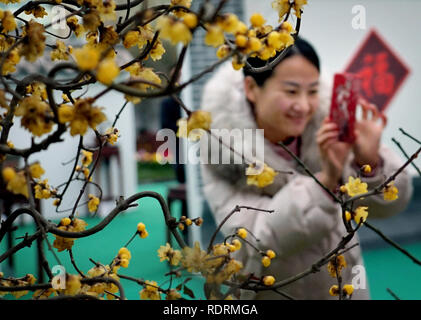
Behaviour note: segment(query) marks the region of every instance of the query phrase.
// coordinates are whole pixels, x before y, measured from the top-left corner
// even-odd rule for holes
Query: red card
[[[408,75],[410,71],[403,61],[394,51],[392,45],[385,42],[378,32],[371,30],[353,58],[345,70],[348,73],[352,73],[361,77],[361,96],[366,100],[376,105],[379,111],[384,111],[387,107]]]
[[[352,143],[355,141],[355,135],[354,131],[355,127],[355,115],[358,98],[360,83],[359,78],[349,73],[337,73],[334,77],[334,82],[332,94],[330,113],[330,120],[336,123],[339,129],[339,140],[342,141]]]

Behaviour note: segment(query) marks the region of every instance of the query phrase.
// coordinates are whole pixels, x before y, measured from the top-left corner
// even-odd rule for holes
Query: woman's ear
[[[244,79],[244,88],[246,97],[250,102],[255,103],[257,99],[257,91],[259,88],[255,80],[250,76],[246,76]]]

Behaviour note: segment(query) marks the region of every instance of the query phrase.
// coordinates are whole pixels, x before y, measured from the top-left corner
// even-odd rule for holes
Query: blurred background
[[[372,30],[377,32],[394,55],[400,59],[410,72],[392,96],[385,110],[389,122],[381,141],[405,158],[391,139],[396,138],[410,155],[420,146],[401,134],[399,127],[421,140],[421,131],[418,124],[421,114],[418,104],[421,99],[421,91],[418,87],[421,80],[421,44],[418,40],[421,21],[418,16],[421,11],[421,2],[416,1],[370,0],[359,1],[349,0],[309,0],[304,9],[300,34],[314,45],[320,56],[323,81],[330,83],[334,73],[344,71],[350,63]],[[175,129],[175,121],[184,114],[173,101],[164,98],[145,99],[135,105],[129,104],[123,111],[117,124],[121,137],[103,158],[95,179],[105,186],[105,198],[97,215],[93,217],[81,207],[79,214],[91,227],[109,212],[118,196],[122,195],[126,197],[136,192],[147,190],[159,192],[169,203],[173,216],[203,217],[206,223],[201,227],[192,226],[184,235],[188,242],[200,241],[205,247],[215,229],[207,204],[201,192],[201,181],[198,165],[184,165],[159,164],[160,155],[157,151],[161,143],[156,140],[156,134],[162,128]],[[92,237],[75,241],[74,252],[79,268],[86,272],[93,266],[89,258],[106,263],[112,259],[135,231],[137,223],[141,221],[145,223],[150,235],[147,239],[136,239],[129,245],[133,258],[125,274],[156,281],[160,284],[167,279],[162,275],[170,269],[165,262],[160,263],[156,250],[168,240],[161,211],[155,199],[141,199],[138,206],[118,216],[106,229]],[[370,230],[361,227],[359,234],[366,264],[368,281],[373,299],[394,299],[385,289],[390,288],[402,299],[421,299],[420,284],[420,267],[386,243]],[[402,213],[386,220],[371,220],[372,224],[417,257],[421,259],[421,181],[412,167],[415,192],[409,207]],[[41,161],[51,185],[58,185],[67,179],[70,161],[77,149],[78,140],[68,135],[63,143],[31,157],[30,161]],[[215,49],[204,45],[204,31],[198,30],[190,46],[181,74],[181,83],[217,61]],[[39,268],[37,264],[37,250],[35,242],[32,247],[23,249],[12,258],[0,263],[0,270],[7,275],[21,276],[29,272],[40,278]],[[263,13],[269,24],[276,25],[278,18],[269,1],[229,0],[223,11],[234,13],[246,23],[253,12]],[[199,109],[203,85],[212,74],[208,74],[181,92],[181,99],[192,109]],[[0,243],[0,255],[10,246],[19,242],[17,238],[34,232],[34,227],[28,216],[17,221],[18,228]],[[164,42],[166,53],[163,59],[157,62],[146,61],[146,65],[169,74],[176,62],[179,48]],[[98,105],[105,106],[110,123],[125,102],[122,94],[110,93],[98,100]],[[48,59],[34,64],[21,63],[19,72],[23,75],[50,69],[52,62]],[[16,147],[24,147],[30,144],[29,135],[17,125],[12,128],[11,138]],[[53,221],[58,221],[69,212],[58,213],[51,209],[51,200],[41,200],[42,214]],[[59,261],[47,250],[49,263],[64,265],[69,273],[76,273],[65,252],[57,254]],[[137,299],[141,286],[130,282],[124,282],[128,299]],[[197,292],[196,298],[203,298],[202,282],[197,276],[188,285]],[[118,55],[122,64],[139,53],[134,49]],[[68,194],[67,201],[69,205],[81,186],[74,184]],[[101,84],[89,87],[89,96],[103,89]],[[148,1],[149,6],[168,3],[167,1]],[[4,10],[13,10],[18,4],[0,6]],[[192,9],[198,8],[203,0],[193,0]],[[188,148],[183,139],[181,150]],[[219,1],[211,0],[215,6]],[[395,18],[405,17],[404,21]]]

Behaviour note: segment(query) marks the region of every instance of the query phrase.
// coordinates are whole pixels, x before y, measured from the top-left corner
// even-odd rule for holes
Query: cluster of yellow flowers
[[[152,68],[144,67],[141,63],[137,62],[125,68],[125,72],[126,71],[130,73],[130,79],[133,83],[128,86],[145,92],[149,89],[153,89],[155,86],[153,85],[160,85],[162,82],[159,76],[154,72]],[[134,103],[138,103],[142,100],[140,97],[132,96],[126,94],[125,99]]]
[[[237,248],[241,248],[241,245],[218,244],[213,246],[211,254],[206,253],[206,251],[202,250],[199,243],[195,241],[194,248],[188,247],[183,248],[181,262],[182,266],[190,272],[200,272],[206,279],[207,283],[221,284],[224,281],[229,279],[240,271],[243,267],[242,263],[230,257],[230,253]]]
[[[361,221],[361,223],[364,223],[366,220],[368,216],[368,207],[366,206],[360,206],[355,209],[353,212],[345,211],[345,217],[347,221],[350,221],[352,218],[358,225]]]
[[[273,250],[269,249],[264,253],[262,258],[261,260],[262,264],[264,267],[268,267],[271,263],[271,260],[275,258],[276,256],[275,252]]]
[[[57,193],[58,192],[54,189],[51,189],[49,184],[48,183],[48,179],[43,179],[45,180],[40,181],[36,184],[34,188],[35,192],[35,198],[38,199],[48,199],[52,196],[56,195]]]
[[[182,255],[180,250],[174,250],[169,243],[165,243],[167,244],[165,246],[161,246],[158,250],[158,258],[159,256],[161,262],[165,260],[168,260],[171,265],[176,266],[180,263],[180,262]]]
[[[82,155],[81,164],[83,165],[77,165],[75,169],[76,172],[82,172],[85,177],[85,179],[88,179],[90,172],[89,166],[92,162],[93,157],[93,153],[89,151],[85,150],[82,150]]]
[[[29,194],[28,186],[24,169],[16,172],[14,168],[10,167],[5,167],[2,171],[3,180],[6,182],[6,189],[11,192],[15,194],[20,194],[28,198]],[[47,179],[41,181],[37,181],[45,172],[41,166],[38,162],[29,166],[29,170],[28,168],[30,178],[34,180],[36,184],[34,188],[35,192],[35,197],[38,199],[46,199],[57,194],[57,191],[54,189],[50,189]]]
[[[108,128],[105,133],[104,135],[108,143],[109,143],[112,145],[114,145],[116,143],[119,136],[119,131],[118,129],[113,127],[114,128]]]
[[[27,25],[23,27],[23,35],[28,39],[25,41],[23,41],[20,47],[19,52],[20,55],[26,57],[24,58],[30,62],[34,62],[37,59],[43,55],[45,47],[45,42],[46,38],[44,34],[44,26],[41,24],[32,20],[27,23]]]
[[[263,163],[263,170],[262,167],[262,163],[251,163],[246,170],[247,180],[247,184],[250,185],[254,185],[260,188],[263,188],[273,183],[275,177],[278,173],[272,168],[267,165],[268,164]]]
[[[187,138],[193,141],[197,141],[202,135],[206,131],[210,130],[212,119],[211,113],[206,111],[201,110],[197,110],[190,113],[191,114],[186,118],[178,119],[177,124],[178,128],[177,137]]]
[[[21,170],[17,172],[13,168],[9,167],[5,167],[2,171],[2,175],[3,179],[6,183],[6,189],[11,192],[15,194],[20,194],[28,198],[29,194],[28,191],[27,180],[26,182],[25,171]]]
[[[113,283],[98,282],[92,285],[84,284],[80,287],[80,291],[77,293],[92,295],[97,297],[101,297],[105,294],[108,300],[112,300],[116,298],[113,294],[117,293],[119,291],[118,286]],[[101,265],[99,264],[90,269],[87,273],[87,276],[90,278],[100,277],[111,278],[117,281],[120,281],[120,279],[116,273],[120,266],[114,265],[111,267],[108,265]],[[127,250],[122,250],[122,247],[119,252],[119,256],[124,257],[125,260],[129,255],[130,257],[130,252],[125,248],[123,248]],[[116,261],[116,259],[112,262]]]
[[[111,265],[111,268],[114,273],[116,273],[120,267],[127,268],[131,259],[131,253],[126,247],[122,247],[118,252],[118,254],[116,258],[115,257]]]
[[[87,223],[81,219],[75,218],[72,220],[69,218],[62,218],[58,226],[58,229],[65,231],[74,232],[80,232],[86,229]],[[75,239],[71,238],[67,238],[56,235],[54,235],[56,239],[53,243],[53,247],[55,247],[59,252],[70,249],[72,248]]]
[[[388,201],[392,201],[398,199],[398,190],[395,185],[394,187],[394,182],[391,182],[384,188],[383,193],[384,200]]]
[[[174,45],[180,42],[184,45],[187,45],[192,39],[192,34],[191,30],[197,26],[198,22],[197,16],[193,13],[185,13],[182,19],[178,19],[173,16],[163,16],[158,19],[157,24],[157,29],[160,30],[160,35],[162,39],[166,39],[170,41]]]
[[[31,274],[27,274],[27,275],[21,278],[16,279],[14,278],[4,278],[3,279],[4,275],[1,271],[0,274],[0,286],[8,287],[23,286],[32,285],[36,282],[36,278]],[[0,297],[2,297],[9,293],[11,294],[17,299],[27,294],[28,294],[29,290],[22,290],[20,291],[9,291],[11,292],[4,291],[0,291]]]
[[[100,199],[92,194],[89,194],[88,197],[89,198],[88,205],[88,209],[90,213],[95,212],[97,210],[100,203]]]
[[[347,296],[351,296],[354,290],[354,288],[352,284],[345,284],[342,288],[342,295]],[[330,289],[329,290],[329,294],[332,296],[338,296],[339,294],[339,289],[338,285],[332,285]]]
[[[292,9],[290,8],[294,9],[294,14],[299,18],[301,18],[301,10],[304,5],[307,4],[307,0],[295,0],[292,2],[289,0],[276,0],[272,2],[272,6],[278,13],[280,21],[283,17],[286,14]]]
[[[17,109],[16,107],[15,115],[21,117],[21,126],[22,126],[36,136],[41,136],[51,131],[54,123],[53,120],[53,113],[49,105],[45,100],[45,97],[39,92],[34,92],[31,96],[23,98],[19,103]]]
[[[70,106],[65,104],[61,105],[58,109],[58,114],[60,123],[69,123],[70,129],[70,133],[72,136],[79,135],[83,135],[87,132],[88,128],[96,129],[96,126],[106,120],[106,115],[102,112],[100,107],[95,107],[92,105],[94,101],[92,98],[88,98],[84,99],[77,99],[74,104],[74,106]]]
[[[330,275],[334,278],[335,278],[341,274],[341,270],[347,266],[347,264],[344,256],[343,255],[339,255],[334,257],[328,262],[327,267],[327,269]]]
[[[145,300],[161,300],[158,283],[154,281],[150,281],[146,280],[145,283],[144,290],[143,288],[140,292],[140,299]]]
[[[328,273],[334,278],[336,278],[340,276],[343,268],[347,267],[347,264],[344,256],[342,255],[337,255],[339,256],[335,256],[328,262],[327,267]],[[354,290],[353,285],[349,284],[345,284],[342,289],[342,294],[346,296],[346,295],[350,297]],[[336,296],[340,294],[338,285],[332,285],[329,291],[329,295]]]
[[[144,223],[140,222],[139,224],[138,222],[137,229],[137,233],[138,233],[140,238],[144,239],[144,238],[148,237],[149,234]]]
[[[185,216],[181,216],[178,223],[178,228],[182,231],[187,227],[191,226],[193,223],[198,226],[199,226],[203,223],[203,219],[199,217],[199,218],[192,219],[188,218]]]

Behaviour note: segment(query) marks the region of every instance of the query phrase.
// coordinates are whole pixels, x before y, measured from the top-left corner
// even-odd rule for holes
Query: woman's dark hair
[[[285,55],[280,61],[279,63],[290,57],[298,55],[302,56],[308,60],[312,64],[316,67],[320,73],[320,63],[319,58],[316,52],[310,43],[300,37],[298,37],[295,41],[294,45],[290,48]],[[243,70],[244,76],[250,76],[254,79],[258,86],[263,86],[266,80],[271,77],[273,73],[273,69],[258,73],[250,72],[252,71],[244,66]],[[257,68],[262,67],[266,65],[266,61],[260,59],[256,57],[253,57],[246,60],[252,67]],[[279,52],[273,57],[268,61],[273,61],[281,52]]]

